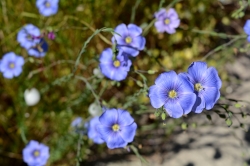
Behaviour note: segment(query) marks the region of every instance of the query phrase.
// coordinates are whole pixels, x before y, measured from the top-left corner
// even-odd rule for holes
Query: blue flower
[[[88,128],[88,123],[84,123],[83,119],[81,117],[77,117],[72,121],[71,126],[74,130],[76,133],[82,134],[86,134],[86,128]]]
[[[36,2],[36,6],[39,10],[40,14],[47,17],[48,16],[50,16],[56,14],[58,10],[58,4],[59,0],[37,0]]]
[[[247,39],[249,43],[250,41],[250,20],[247,20],[243,28],[245,32],[248,36]]]
[[[198,113],[202,112],[205,107],[208,110],[212,109],[214,105],[220,97],[220,93],[219,89],[220,89],[222,84],[221,80],[218,75],[217,70],[213,67],[211,67],[207,68],[207,64],[204,62],[194,62],[189,66],[188,71],[186,75],[190,81],[193,85],[195,94],[197,95],[197,98],[192,110],[196,113]]]
[[[143,50],[145,46],[146,41],[144,37],[140,34],[142,34],[142,29],[134,24],[129,24],[127,27],[125,24],[121,24],[117,26],[114,31],[119,34],[114,34],[113,38],[112,36],[112,41],[114,44],[116,40],[117,44],[117,48],[121,49],[122,50],[128,54],[134,57],[138,55],[139,54],[139,50]]]
[[[123,80],[126,78],[129,71],[132,63],[128,58],[127,54],[120,50],[116,58],[113,58],[113,53],[111,48],[107,48],[101,53],[100,58],[100,69],[103,75],[107,77],[112,80],[119,81]]]
[[[40,58],[40,57],[44,57],[48,50],[48,45],[46,41],[42,38],[38,41],[40,42],[38,43],[33,47],[28,50],[28,54],[35,57]]]
[[[181,117],[183,114],[187,114],[192,111],[191,110],[196,99],[196,96],[193,91],[194,91],[192,84],[188,81],[184,75],[182,74],[177,75],[174,71],[168,71],[170,72],[165,72],[159,75],[158,77],[155,81],[155,85],[151,86],[149,89],[149,96],[151,104],[154,108],[159,108],[163,106],[169,115],[170,117],[177,118]]]
[[[29,24],[25,25],[18,33],[17,36],[17,40],[20,44],[23,47],[28,50],[29,49],[34,46],[38,43],[39,43],[40,39],[40,30],[35,26],[31,24]]]
[[[128,143],[132,142],[134,138],[136,132],[137,126],[133,119],[130,115],[128,111],[119,109],[108,109],[100,116],[99,120],[101,124],[96,126],[96,129],[100,135],[101,138],[105,141],[109,149],[120,148],[125,147]]]
[[[161,32],[166,32],[170,34],[172,34],[176,32],[175,30],[180,24],[180,19],[178,18],[178,14],[176,12],[173,8],[168,9],[170,10],[162,9],[159,10],[161,11],[154,13],[156,20],[155,24],[154,24],[158,32],[163,33]]]
[[[100,136],[96,129],[97,125],[100,125],[99,118],[100,117],[95,117],[91,119],[89,123],[88,132],[88,137],[93,140],[94,143],[100,144],[104,143],[104,140],[100,138]]]
[[[49,157],[49,147],[43,144],[33,140],[31,140],[26,146],[23,150],[22,152],[23,154],[23,158],[24,162],[26,162],[28,166],[44,166],[46,163]]]
[[[24,58],[15,54],[16,53],[10,52],[5,54],[0,62],[0,70],[3,74],[4,77],[10,79],[14,77],[14,76],[16,77],[20,75],[22,71],[22,67],[24,63]]]

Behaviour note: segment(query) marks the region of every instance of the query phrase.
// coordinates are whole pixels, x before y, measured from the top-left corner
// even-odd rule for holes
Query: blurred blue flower
[[[208,110],[212,109],[214,105],[220,97],[220,93],[219,89],[220,89],[222,84],[221,80],[218,75],[217,70],[213,67],[211,67],[207,68],[207,64],[204,62],[194,62],[189,66],[188,71],[186,75],[190,81],[193,85],[195,94],[197,95],[197,98],[192,110],[196,113],[198,113],[202,112],[205,107]]]
[[[89,138],[93,140],[94,143],[100,144],[104,143],[104,140],[100,138],[100,136],[96,129],[96,126],[101,124],[99,121],[99,117],[95,117],[91,119],[89,123],[88,132],[88,134],[87,132]]]
[[[71,126],[74,130],[76,133],[82,134],[86,134],[88,126],[89,126],[88,123],[84,123],[83,119],[81,117],[77,117],[72,121]]]
[[[45,56],[48,50],[48,45],[46,41],[42,38],[41,38],[37,44],[29,49],[28,50],[28,54],[30,55],[38,58],[43,57]]]
[[[127,54],[125,53],[121,50],[118,53],[117,57],[115,58],[113,58],[113,53],[111,48],[107,48],[101,53],[100,58],[100,69],[103,75],[107,77],[112,80],[119,81],[124,80],[127,76],[128,71],[129,73],[130,67],[132,63],[128,58]]]
[[[134,57],[138,55],[139,54],[139,50],[143,50],[145,46],[146,41],[144,37],[140,34],[142,34],[142,29],[134,24],[130,24],[127,26],[124,24],[119,24],[114,30],[114,31],[119,34],[114,34],[113,38],[112,36],[112,41],[114,44],[116,40],[117,44],[117,48],[121,49],[122,50],[128,54]]]
[[[46,163],[49,157],[49,147],[43,144],[33,140],[31,140],[26,146],[23,150],[22,152],[23,154],[23,158],[24,162],[26,162],[28,166],[44,166]]]
[[[170,10],[162,9],[159,10],[161,11],[156,12],[154,15],[156,19],[155,26],[157,30],[157,31],[161,33],[166,32],[170,34],[172,34],[176,32],[176,30],[175,30],[180,24],[180,20],[176,11],[172,8],[168,9]]]
[[[131,116],[128,111],[119,109],[108,109],[100,116],[99,120],[101,124],[96,126],[96,129],[100,135],[100,136],[106,143],[108,147],[108,148],[112,149],[117,148],[121,148],[125,147],[128,143],[132,142],[134,138],[136,132],[137,126],[134,120]]]
[[[40,32],[39,28],[38,28],[35,26],[31,24],[29,24],[25,25],[18,33],[17,36],[17,40],[20,44],[20,45],[26,49],[29,49],[34,46],[38,43],[39,43],[40,39]]]
[[[243,28],[245,32],[248,36],[247,39],[249,43],[250,41],[250,20],[247,20]]]
[[[151,104],[154,108],[159,108],[163,106],[169,115],[170,117],[177,118],[181,117],[183,114],[187,114],[191,111],[196,99],[196,97],[192,84],[188,81],[186,77],[181,74],[177,75],[174,71],[168,71],[170,72],[165,72],[159,75],[157,79],[155,81],[155,85],[151,86],[149,89],[149,96]]]
[[[49,16],[56,14],[58,10],[58,6],[59,0],[37,0],[36,2],[36,6],[38,9],[41,15],[46,16],[46,17]]]
[[[24,58],[15,54],[16,53],[10,52],[5,54],[0,62],[0,70],[3,74],[4,77],[10,79],[14,77],[14,76],[16,77],[20,75],[22,71],[22,67],[24,64]]]

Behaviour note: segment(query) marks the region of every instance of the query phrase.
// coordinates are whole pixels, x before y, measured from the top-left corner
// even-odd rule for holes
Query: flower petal
[[[207,88],[208,87],[214,87],[218,89],[220,89],[222,84],[221,79],[219,78],[217,70],[213,67],[209,67],[206,71],[203,76],[202,83],[203,87]]]
[[[199,81],[199,84],[201,80],[203,77],[203,73],[204,75],[207,69],[207,64],[205,62],[201,62],[197,61],[199,62],[194,62],[190,65],[188,69],[188,74],[191,76],[189,77],[191,82],[194,83],[198,83]]]
[[[96,130],[102,140],[103,139],[106,143],[108,141],[111,136],[112,138],[112,136],[114,132],[111,127],[107,127],[102,125],[97,125],[96,128]]]
[[[155,83],[157,86],[163,90],[168,92],[168,91],[173,89],[176,81],[178,79],[177,74],[173,71],[168,71],[170,72],[166,72],[162,73],[156,78]]]
[[[204,91],[203,90],[201,94],[200,92],[201,97],[202,95],[205,101],[206,109],[208,110],[212,109],[214,105],[217,101],[220,95],[220,93],[218,89],[217,88],[209,87],[210,88],[206,88]]]
[[[118,114],[116,109],[108,109],[110,110],[106,110],[99,118],[100,123],[105,126],[107,127],[111,127],[112,125],[117,123],[118,115]]]
[[[188,78],[187,73],[182,73],[178,74],[181,85],[179,89],[179,93],[183,94],[193,92],[194,90],[194,85],[190,82]]]
[[[170,117],[175,118],[180,118],[184,113],[182,108],[178,102],[177,102],[170,101],[168,102],[164,105],[164,109],[165,108],[167,113],[168,113]]]
[[[165,32],[165,25],[163,21],[161,20],[158,21],[157,20],[154,24],[158,32],[161,33]]]
[[[196,99],[196,100],[193,106],[192,111],[196,113],[201,113],[205,107],[205,99],[204,101],[203,96],[199,97],[198,95]]]
[[[164,91],[156,85],[154,85],[150,87],[149,90],[149,96],[151,104],[154,108],[159,108],[163,106],[166,102],[168,98],[167,96],[167,92],[166,94],[167,91]]]
[[[118,118],[117,122],[119,126],[126,126],[131,125],[134,121],[134,120],[131,116],[128,111],[123,110],[119,109],[117,109],[118,114]]]
[[[128,30],[132,37],[133,36],[135,37],[138,36],[142,33],[142,29],[136,25],[134,24],[129,24],[128,26]]]
[[[113,133],[106,142],[109,149],[120,148],[122,148],[126,146],[127,144],[127,142],[121,137],[119,133]]]
[[[113,55],[112,49],[110,48],[105,49],[101,54],[100,57],[99,61],[100,59],[100,63],[105,63],[105,64],[109,63],[113,61],[112,59]]]
[[[140,50],[143,50],[145,46],[146,41],[144,37],[142,36],[136,36],[138,37],[134,37],[132,42],[131,45],[131,46]]]
[[[137,125],[136,123],[132,123],[132,124],[128,126],[122,127],[120,132],[119,133],[123,139],[124,140],[127,142],[132,142],[136,133]]]
[[[184,114],[187,114],[191,112],[194,104],[196,100],[196,95],[194,93],[190,93],[188,94],[181,94],[179,97],[179,103],[181,106],[183,110]]]

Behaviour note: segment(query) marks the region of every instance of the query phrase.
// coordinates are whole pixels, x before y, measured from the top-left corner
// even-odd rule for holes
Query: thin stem
[[[141,1],[142,0],[137,0],[135,4],[132,9],[132,12],[130,22],[133,23],[135,18],[136,12],[136,10],[139,5]]]

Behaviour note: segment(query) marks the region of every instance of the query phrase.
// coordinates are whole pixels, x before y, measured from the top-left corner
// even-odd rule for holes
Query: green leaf
[[[164,112],[162,112],[161,116],[162,120],[165,120],[166,118],[166,113]]]
[[[154,114],[156,117],[159,117],[160,113],[159,109],[158,111],[157,109]]]
[[[155,74],[156,71],[152,70],[148,70],[148,74]]]
[[[227,118],[226,120],[226,124],[228,125],[229,128],[233,123],[232,120],[229,118]]]
[[[141,81],[137,80],[136,83],[138,86],[143,87],[143,83]]]

